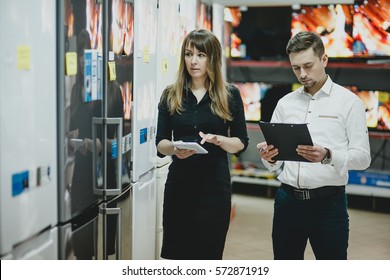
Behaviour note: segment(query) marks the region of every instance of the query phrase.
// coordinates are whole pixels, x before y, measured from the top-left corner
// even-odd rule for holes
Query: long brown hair
[[[204,52],[207,56],[207,77],[205,82],[205,86],[211,99],[211,109],[214,114],[228,121],[233,120],[229,108],[229,103],[230,93],[228,90],[228,86],[223,78],[221,69],[222,67],[222,49],[218,38],[211,32],[207,30],[201,29],[191,31],[186,37],[183,42],[181,50],[180,65],[179,63],[178,77],[175,83],[169,86],[163,95],[162,100],[166,101],[171,115],[175,112],[181,113],[183,110],[182,106],[183,94],[183,89],[187,89],[189,87],[188,83],[192,80],[186,68],[185,61],[185,53],[187,48],[195,48],[201,52]]]

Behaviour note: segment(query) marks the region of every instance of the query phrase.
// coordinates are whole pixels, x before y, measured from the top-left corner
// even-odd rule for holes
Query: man
[[[357,96],[345,88],[333,82],[325,70],[328,60],[321,38],[317,34],[310,32],[298,32],[288,43],[286,49],[293,71],[299,81],[303,86],[280,99],[272,116],[271,122],[278,123],[307,123],[314,146],[300,145],[296,148],[297,153],[305,158],[309,162],[286,161],[282,162],[272,160],[279,152],[271,143],[263,142],[256,145],[265,166],[271,171],[283,168],[278,177],[282,184],[275,197],[272,237],[274,254],[274,259],[303,259],[306,245],[308,239],[317,259],[331,259],[340,260],[347,259],[347,253],[349,233],[349,220],[345,187],[348,181],[348,170],[364,170],[370,165],[370,150],[364,105]]]

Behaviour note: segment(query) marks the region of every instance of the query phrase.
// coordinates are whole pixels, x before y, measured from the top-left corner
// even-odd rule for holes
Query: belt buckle
[[[295,198],[299,199],[300,200],[309,200],[310,198],[310,191],[308,190],[304,190],[296,189],[295,191],[294,189]]]

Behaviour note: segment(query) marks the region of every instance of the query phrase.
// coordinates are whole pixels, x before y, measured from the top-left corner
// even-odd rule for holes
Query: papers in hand
[[[274,147],[278,149],[278,155],[277,155],[271,159],[275,160],[298,161],[303,161],[308,162],[305,158],[297,154],[296,149],[298,145],[313,145],[313,142],[310,133],[306,124],[280,123],[273,123],[259,122],[260,127],[268,146],[269,145],[274,145]]]
[[[202,146],[195,142],[188,142],[178,141],[174,141],[173,143],[176,148],[180,149],[184,149],[193,150],[197,152],[195,153],[202,154],[207,154],[208,152],[207,150],[202,147]]]

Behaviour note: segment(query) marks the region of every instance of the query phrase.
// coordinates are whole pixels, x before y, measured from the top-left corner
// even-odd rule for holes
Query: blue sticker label
[[[140,144],[142,144],[146,142],[147,142],[147,128],[144,128],[140,130]]]
[[[12,175],[12,195],[14,196],[18,195],[24,191],[25,188],[26,190],[29,186],[29,172],[27,171],[23,171],[23,172]]]
[[[117,141],[115,140],[114,139],[111,143],[111,158],[114,159],[117,157]]]

